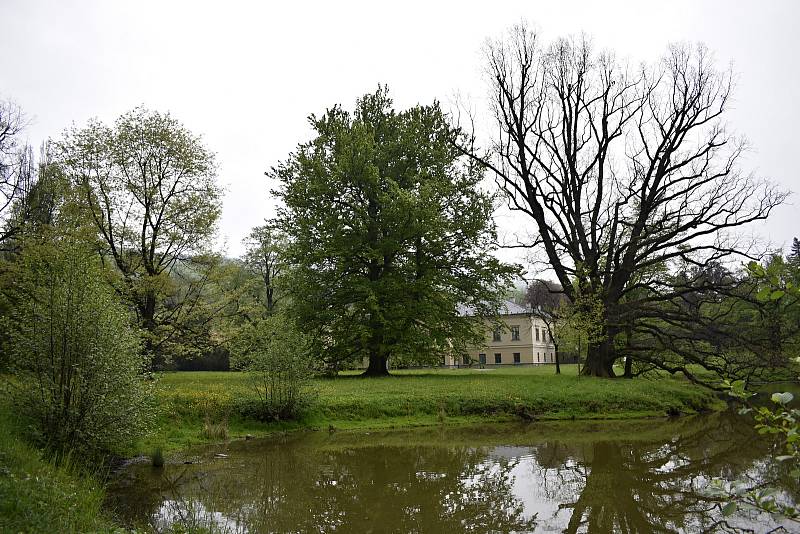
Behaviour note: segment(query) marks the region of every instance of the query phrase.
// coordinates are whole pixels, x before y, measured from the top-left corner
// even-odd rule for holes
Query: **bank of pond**
[[[332,378],[314,380],[311,385],[313,402],[297,419],[292,421],[258,421],[250,415],[253,396],[246,374],[234,372],[184,372],[163,374],[159,379],[158,394],[161,409],[158,430],[138,446],[137,452],[146,454],[157,447],[167,452],[207,442],[209,425],[225,425],[228,437],[261,436],[276,431],[309,428],[325,429],[386,428],[493,421],[513,421],[640,418],[699,413],[723,409],[725,404],[716,393],[677,377],[656,375],[629,380],[610,380],[580,377],[576,365],[563,365],[561,375],[554,375],[555,367],[549,365],[480,369],[430,369],[393,371],[392,376],[364,379],[355,371]]]
[[[318,380],[315,407],[297,422],[259,422],[237,415],[237,404],[246,394],[246,381],[239,373],[177,373],[160,376],[158,388],[161,413],[157,430],[143,442],[131,446],[128,460],[91,474],[69,459],[57,466],[13,434],[14,420],[7,411],[0,422],[0,532],[50,532],[133,531],[142,532],[410,532],[563,531],[567,532],[656,531],[696,532],[725,526],[749,528],[773,520],[753,511],[739,511],[729,518],[722,515],[723,500],[707,493],[703,488],[715,477],[774,483],[790,500],[798,493],[797,483],[773,457],[781,453],[774,443],[754,431],[752,419],[724,409],[726,404],[710,391],[675,378],[616,380],[578,378],[569,366],[560,377],[551,376],[552,368],[407,372],[380,380],[345,377]],[[153,451],[164,452],[164,466],[153,466]],[[211,426],[224,431],[210,434]]]

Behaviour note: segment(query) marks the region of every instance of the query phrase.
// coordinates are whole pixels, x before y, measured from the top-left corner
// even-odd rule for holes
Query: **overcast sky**
[[[275,211],[264,172],[311,135],[305,117],[340,102],[350,109],[357,97],[386,82],[398,108],[440,99],[447,108],[457,93],[465,95],[480,109],[486,92],[481,76],[481,48],[485,39],[499,36],[511,25],[523,19],[536,26],[545,40],[584,31],[599,45],[635,62],[656,60],[672,41],[703,41],[714,53],[721,68],[732,62],[739,78],[729,125],[749,138],[754,148],[745,165],[789,189],[800,192],[797,158],[800,153],[796,125],[800,123],[800,2],[663,1],[653,2],[567,2],[561,1],[487,2],[265,2],[0,0],[0,17],[4,33],[0,65],[0,97],[15,100],[33,120],[26,134],[35,146],[74,122],[81,126],[92,116],[109,122],[138,104],[174,114],[218,155],[220,181],[226,189],[220,235],[229,255],[240,254],[243,235]],[[757,231],[780,247],[800,235],[797,194]],[[501,216],[501,229],[512,226]]]

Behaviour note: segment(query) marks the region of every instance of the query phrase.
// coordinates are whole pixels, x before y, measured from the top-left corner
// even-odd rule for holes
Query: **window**
[[[495,353],[494,356],[494,360],[495,364],[501,364],[502,362],[502,358],[501,353]]]
[[[535,328],[535,340],[538,341],[540,340],[539,328],[537,325]]]
[[[499,328],[496,328],[493,332],[493,340],[494,342],[498,342],[501,341],[501,332]]]
[[[470,357],[469,355],[464,355],[463,358],[463,365],[469,365],[471,364]]]
[[[486,364],[486,355],[485,353],[481,353],[480,355],[479,353],[479,363],[482,365]]]
[[[520,353],[513,353],[513,358],[514,364],[518,364],[522,362],[521,361]]]
[[[541,353],[537,352],[537,363],[540,363],[540,354]]]
[[[520,339],[520,335],[519,326],[511,326],[511,337],[512,341],[519,341]]]

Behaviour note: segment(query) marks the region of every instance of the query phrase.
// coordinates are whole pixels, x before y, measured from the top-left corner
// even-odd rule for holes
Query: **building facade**
[[[456,367],[469,366],[490,366],[532,364],[555,364],[555,348],[548,334],[547,328],[542,320],[534,316],[526,309],[510,301],[505,301],[499,315],[500,328],[491,319],[478,319],[484,321],[486,334],[484,343],[479,346],[469,347],[467,353],[460,356],[450,356],[445,359],[445,365]],[[472,315],[470,308],[464,308],[459,311],[464,315]]]

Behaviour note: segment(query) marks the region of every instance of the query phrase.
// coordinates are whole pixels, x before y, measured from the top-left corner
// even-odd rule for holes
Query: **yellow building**
[[[510,301],[505,301],[498,318],[502,326],[495,329],[495,323],[488,319],[484,319],[486,327],[486,337],[483,345],[469,348],[467,353],[458,357],[446,357],[445,365],[453,366],[485,365],[485,366],[525,364],[555,364],[555,348],[548,334],[547,328],[542,320],[532,315],[530,311]],[[462,315],[472,316],[471,308],[464,307],[459,310]]]

